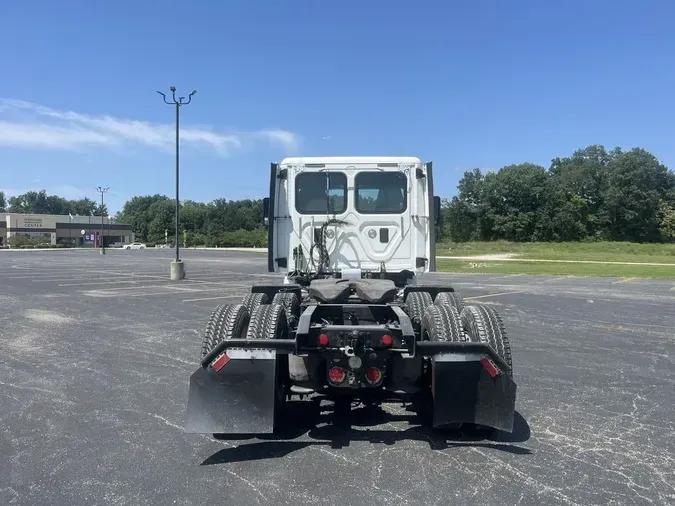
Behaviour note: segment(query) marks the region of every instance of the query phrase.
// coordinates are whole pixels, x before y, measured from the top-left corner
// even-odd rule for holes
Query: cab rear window
[[[347,207],[347,176],[341,172],[308,172],[297,175],[295,181],[295,206],[298,213],[305,214],[336,214],[343,213]]]
[[[355,178],[355,194],[356,198],[355,209],[361,214],[401,214],[407,209],[407,180],[405,174],[400,172],[380,171],[359,172]]]

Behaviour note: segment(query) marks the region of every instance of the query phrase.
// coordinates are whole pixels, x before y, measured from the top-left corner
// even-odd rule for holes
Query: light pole
[[[184,101],[186,97],[180,97],[176,100],[176,88],[171,85],[170,90],[172,94],[172,101],[168,101],[164,93],[157,91],[163,98],[165,103],[169,105],[175,105],[175,125],[176,129],[175,134],[175,189],[176,193],[175,212],[175,227],[176,255],[175,260],[171,265],[171,280],[177,280],[183,279],[185,274],[183,262],[180,260],[179,233],[180,224],[179,219],[179,113],[181,105],[186,105],[190,103],[193,95],[198,91],[194,90],[189,94],[187,101]]]
[[[101,249],[100,253],[105,256],[104,235],[104,226],[103,203],[104,195],[109,189],[108,187],[104,187],[98,186],[95,190],[101,194],[101,222],[100,243]]]

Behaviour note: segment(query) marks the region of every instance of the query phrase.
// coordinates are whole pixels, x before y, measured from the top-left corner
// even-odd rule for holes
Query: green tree
[[[668,242],[675,242],[675,205],[669,204],[665,202],[662,202],[660,207],[659,220],[659,227],[661,235],[663,241]]]
[[[485,176],[482,186],[482,217],[483,235],[485,239],[505,239],[515,241],[529,241],[534,239],[539,213],[548,196],[548,176],[545,167],[530,163],[508,165],[495,173],[489,173]]]
[[[601,238],[607,235],[607,213],[604,207],[605,197],[608,187],[609,165],[617,154],[617,149],[609,154],[602,145],[592,145],[576,151],[570,157],[553,159],[550,168],[549,196],[540,221],[540,235],[545,238],[556,240],[580,240],[590,236]]]
[[[167,199],[155,200],[149,207],[145,215],[149,218],[147,225],[147,235],[144,240],[155,243],[164,242],[165,235],[165,231],[168,230],[168,236],[170,241],[175,240],[175,201]]]
[[[122,210],[115,219],[119,223],[124,223],[130,225],[138,240],[145,241],[149,241],[149,225],[153,218],[149,211],[152,204],[158,201],[167,201],[171,200],[167,196],[156,194],[155,195],[141,196],[134,197],[125,203]],[[162,230],[162,243],[163,239],[164,230]]]
[[[609,164],[607,192],[605,196],[604,207],[607,217],[610,239],[624,241],[651,242],[660,240],[661,236],[659,215],[663,201],[671,197],[674,187],[674,179],[666,167],[657,160],[652,154],[641,148],[635,148],[627,152],[618,154]]]
[[[458,184],[458,194],[449,201],[444,200],[444,223],[443,236],[459,242],[474,240],[479,240],[483,238],[485,207],[483,200],[485,178],[480,169],[476,168],[471,171],[466,171]]]
[[[62,197],[54,195],[48,195],[44,189],[40,191],[30,191],[20,195],[10,198],[7,211],[11,213],[40,214],[46,214],[65,215],[69,214],[85,216],[92,214],[99,216],[103,213],[108,214],[107,205],[96,204],[93,200],[87,198],[78,200],[68,200]]]

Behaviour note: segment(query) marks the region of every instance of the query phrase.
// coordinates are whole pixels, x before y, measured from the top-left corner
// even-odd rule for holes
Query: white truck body
[[[321,227],[328,220],[340,220],[323,228],[328,259],[322,267],[323,271],[359,276],[369,273],[399,273],[407,271],[410,276],[436,270],[435,261],[436,226],[439,222],[440,200],[433,195],[432,162],[424,163],[417,157],[388,157],[293,157],[271,164],[269,197],[264,200],[265,220],[269,229],[268,270],[272,272],[316,272],[321,262]]]

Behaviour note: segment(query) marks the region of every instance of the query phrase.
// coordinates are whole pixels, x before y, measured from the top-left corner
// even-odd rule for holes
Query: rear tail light
[[[382,378],[382,374],[380,370],[376,367],[371,367],[366,370],[365,376],[366,374],[366,376],[367,381],[371,384],[377,384]]]
[[[328,373],[330,382],[333,383],[338,384],[343,382],[346,376],[345,371],[341,367],[335,366],[330,368]]]
[[[328,346],[328,345],[330,341],[330,337],[326,334],[321,334],[318,341],[320,346]]]
[[[385,346],[390,346],[393,344],[393,340],[392,336],[387,334],[387,335],[382,336],[381,341],[381,343]]]

